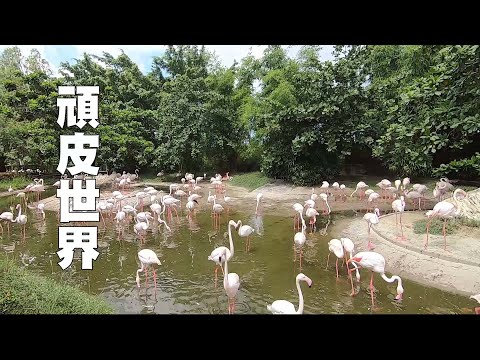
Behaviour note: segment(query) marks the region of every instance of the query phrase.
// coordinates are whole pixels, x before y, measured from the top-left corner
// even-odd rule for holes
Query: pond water
[[[118,313],[160,313],[223,314],[228,313],[228,302],[223,287],[223,276],[220,270],[218,288],[214,283],[214,263],[206,259],[213,249],[220,245],[229,246],[227,224],[229,219],[251,225],[258,233],[253,236],[250,251],[245,252],[245,240],[232,228],[235,247],[235,254],[228,267],[230,272],[236,272],[240,278],[240,287],[236,302],[236,314],[268,314],[267,304],[279,299],[291,301],[298,308],[298,296],[294,279],[299,272],[299,261],[293,262],[293,218],[266,215],[260,216],[232,211],[228,215],[222,214],[220,231],[213,230],[210,212],[205,206],[206,200],[204,196],[196,218],[189,220],[183,210],[170,224],[171,232],[155,224],[151,225],[144,244],[134,235],[132,222],[120,237],[115,223],[108,219],[106,225],[98,223],[98,258],[93,263],[93,271],[81,270],[80,255],[76,256],[70,268],[63,271],[58,264],[58,221],[55,213],[47,212],[45,221],[32,210],[27,209],[28,221],[24,241],[18,224],[12,224],[10,234],[5,230],[0,243],[5,255],[14,260],[17,264],[66,284],[76,284],[84,291],[102,296],[111,304]],[[342,229],[336,227],[337,220],[352,215],[346,214],[332,214],[328,219],[322,216],[317,220],[317,232],[308,235],[303,251],[302,272],[314,281],[310,289],[303,281],[301,285],[305,301],[304,313],[340,314],[345,313],[372,313],[369,289],[370,273],[362,269],[358,295],[350,297],[351,286],[344,267],[339,266],[340,276],[337,281],[335,274],[335,257],[331,256],[328,270],[326,266],[329,240],[340,235]],[[388,284],[376,274],[374,284],[377,290],[375,313],[402,314],[432,313],[443,314],[472,313],[474,304],[466,297],[423,286],[404,279],[404,300],[400,303],[394,300],[396,283]],[[162,263],[157,270],[158,281],[156,293],[150,278],[148,293],[145,287],[145,276],[141,275],[141,289],[137,288],[135,278],[139,263],[137,253],[143,248],[149,248],[156,252]],[[5,197],[0,199],[0,211],[7,211],[11,203],[19,198]],[[43,193],[43,198],[54,194],[56,190],[49,190]]]

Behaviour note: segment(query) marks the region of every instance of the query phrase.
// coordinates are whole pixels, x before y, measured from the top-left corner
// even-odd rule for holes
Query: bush
[[[477,152],[475,155],[468,159],[464,159],[457,161],[452,161],[449,163],[440,165],[437,169],[433,170],[433,175],[440,177],[444,176],[447,177],[454,177],[460,179],[466,180],[475,179],[480,176],[480,153]]]

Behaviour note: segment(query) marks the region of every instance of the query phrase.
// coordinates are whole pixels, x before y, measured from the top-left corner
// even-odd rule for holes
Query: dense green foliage
[[[296,184],[314,184],[334,178],[347,163],[362,161],[371,166],[373,157],[396,176],[448,176],[468,179],[480,176],[480,47],[476,45],[460,46],[398,46],[335,46],[334,61],[320,61],[318,46],[304,46],[295,58],[289,58],[283,46],[269,46],[260,59],[249,55],[229,68],[222,67],[211,53],[201,46],[171,46],[160,56],[154,57],[150,73],[144,75],[125,53],[115,58],[106,52],[102,57],[85,54],[82,58],[61,65],[63,77],[55,78],[37,50],[24,60],[18,48],[7,48],[0,56],[0,169],[7,165],[16,168],[38,167],[53,172],[58,162],[59,135],[75,131],[61,128],[56,124],[58,110],[56,104],[58,85],[99,85],[101,90],[99,100],[100,126],[96,129],[84,128],[86,132],[101,135],[96,164],[104,169],[121,171],[138,169],[153,172],[227,172],[261,170],[266,177],[286,179]]]
[[[76,288],[69,285],[61,285],[50,279],[39,276],[17,266],[11,261],[0,259],[0,314],[108,314],[113,313],[113,309],[102,298],[87,294]]]

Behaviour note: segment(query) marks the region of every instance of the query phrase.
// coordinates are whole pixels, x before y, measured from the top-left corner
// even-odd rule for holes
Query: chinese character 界
[[[59,227],[59,250],[56,255],[62,260],[58,263],[62,268],[64,270],[71,265],[75,249],[82,249],[82,270],[91,270],[93,267],[93,260],[96,260],[99,254],[100,253],[94,249],[97,249],[97,227]]]

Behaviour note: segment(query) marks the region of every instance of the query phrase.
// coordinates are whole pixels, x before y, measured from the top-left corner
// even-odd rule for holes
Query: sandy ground
[[[428,250],[423,249],[425,235],[413,234],[413,222],[424,217],[425,211],[408,212],[403,215],[404,233],[408,240],[402,241],[396,239],[395,214],[383,215],[379,224],[372,232],[372,240],[376,246],[375,250],[386,257],[387,271],[423,284],[451,292],[469,295],[480,293],[480,228],[466,228],[453,235],[447,235],[448,252],[443,249],[443,237],[434,235],[430,237]],[[263,198],[260,208],[263,213],[280,216],[293,217],[294,213],[292,207],[294,202],[302,203],[311,196],[311,188],[299,187],[279,183],[267,185],[253,191],[227,184],[227,196],[232,197],[231,205],[241,212],[255,212],[257,194],[262,192]],[[356,246],[356,252],[367,250],[367,223],[362,219],[365,212],[366,202],[349,196],[354,189],[346,189],[347,201],[328,199],[332,211],[355,210],[359,216],[355,218],[340,219],[336,225],[344,228],[342,236],[351,238]],[[167,187],[171,183],[150,182],[136,184],[126,191],[121,191],[128,196],[122,201],[122,205],[134,205],[136,201],[135,193],[147,186]],[[55,196],[42,200],[46,210],[58,211],[59,203]],[[112,190],[107,177],[103,181],[104,187],[101,191],[101,199],[110,198]],[[209,191],[214,192],[209,183],[202,182],[200,193],[206,201]],[[391,211],[391,200],[383,201],[376,205],[383,214],[387,211]],[[323,201],[316,200],[321,212],[325,205]],[[217,195],[218,202],[225,206],[222,195]],[[426,207],[431,209],[435,202],[427,201]],[[145,199],[145,206],[150,204],[149,199]],[[412,206],[407,203],[407,210],[411,210]],[[321,189],[315,188],[317,195]],[[184,199],[182,205],[186,204]]]

